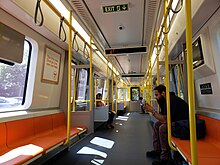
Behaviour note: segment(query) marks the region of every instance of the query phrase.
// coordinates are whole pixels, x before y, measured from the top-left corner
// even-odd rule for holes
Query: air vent
[[[114,55],[112,56],[120,55],[135,54],[147,53],[147,47],[132,47],[128,48],[123,48],[113,49],[115,48],[111,49],[106,49],[105,52],[106,55]]]
[[[92,33],[94,38],[92,39],[98,41],[97,43],[101,43],[101,45],[108,46],[100,31],[100,30],[97,26],[95,21],[88,7],[84,1],[80,0],[71,0],[70,3],[70,4],[76,12],[78,16],[78,22],[79,20],[84,23],[84,28],[89,30],[90,32],[88,33]]]
[[[146,5],[147,5],[147,11],[146,15],[144,19],[146,20],[145,22],[145,26],[144,41],[147,42],[143,44],[149,45],[151,40],[152,40],[151,36],[153,36],[154,31],[155,27],[155,23],[157,15],[156,15],[158,8],[160,2],[161,4],[161,2],[156,0],[154,1],[155,0],[152,0],[148,1]]]

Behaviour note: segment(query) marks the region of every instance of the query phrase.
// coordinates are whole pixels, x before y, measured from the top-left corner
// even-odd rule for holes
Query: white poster
[[[59,80],[60,63],[61,61],[61,54],[57,52],[46,46],[45,48],[44,57],[43,69],[42,80],[44,82],[53,83],[58,84]]]

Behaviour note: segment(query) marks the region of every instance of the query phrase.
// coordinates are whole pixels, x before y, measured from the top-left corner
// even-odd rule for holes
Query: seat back
[[[109,107],[107,106],[104,106],[100,107],[96,107],[94,110],[94,121],[97,122],[104,122],[108,120],[109,116]]]
[[[52,132],[53,128],[53,124],[52,115],[47,115],[45,116],[35,117],[34,120],[34,125],[35,135],[37,136],[41,136],[43,134],[47,134]]]
[[[26,143],[25,142],[30,140],[30,139],[34,138],[34,125],[32,117],[27,119],[18,120],[7,122],[6,121],[7,137],[7,143],[8,147],[17,147],[17,145],[21,145]],[[18,144],[16,142],[22,142]]]
[[[53,129],[55,129],[66,125],[65,118],[65,114],[63,113],[56,113],[58,114],[54,114],[52,115],[53,125]]]

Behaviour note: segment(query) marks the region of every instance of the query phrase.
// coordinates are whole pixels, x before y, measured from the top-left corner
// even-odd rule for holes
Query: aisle
[[[65,152],[57,156],[56,159],[50,161],[46,164],[60,165],[58,164],[73,165],[87,165],[91,164],[100,165],[102,164],[107,165],[150,165],[153,160],[146,158],[146,151],[152,149],[152,128],[150,122],[149,116],[144,114],[139,114],[138,112],[134,112],[129,114],[125,114],[123,117],[119,117],[114,120],[115,129],[107,129],[104,125],[100,128],[93,134],[89,136],[85,139],[71,148],[70,152]],[[92,154],[83,154],[84,151],[91,151]],[[96,155],[93,154],[96,153]]]

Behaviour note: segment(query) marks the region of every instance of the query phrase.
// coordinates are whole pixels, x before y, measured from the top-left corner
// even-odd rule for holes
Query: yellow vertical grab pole
[[[150,105],[152,105],[152,56],[151,54],[150,65],[150,76],[149,74],[150,78],[149,76],[150,82],[150,87],[149,88],[150,94],[149,98],[150,96]]]
[[[93,90],[93,77],[92,62],[92,38],[90,35],[90,111],[92,111],[93,107],[93,92],[92,94]]]
[[[108,63],[109,65],[108,56],[107,59],[107,72],[106,81],[107,95],[107,106],[109,106],[109,95],[110,97],[109,92],[110,94],[109,85],[109,68]]]
[[[146,89],[147,93],[146,94],[147,101],[149,104],[149,88],[148,77],[147,75],[146,82]]]
[[[181,65],[180,67],[181,64],[176,65],[178,66],[178,97],[180,97],[180,87],[181,89],[180,82],[181,84],[180,79],[180,73]]]
[[[159,64],[159,54],[158,41],[159,40],[158,35],[158,31],[156,34],[156,44],[157,42],[156,49],[156,54],[157,68],[157,85],[161,84],[160,83],[160,77]]]
[[[68,92],[68,99],[67,97],[68,102],[67,117],[67,138],[64,144],[65,144],[65,145],[69,143],[70,137],[70,133],[71,117],[71,78],[72,74],[71,73],[72,69],[71,65],[72,57],[72,30],[70,26],[69,25],[69,29],[68,46],[68,89],[67,94]],[[72,11],[70,11],[69,14],[69,22],[71,26],[72,24]]]
[[[131,99],[130,95],[131,96],[130,90],[130,86],[127,87],[128,97],[128,101],[132,100]],[[129,103],[130,103],[130,102],[129,101]]]
[[[124,98],[123,96],[124,100],[124,106],[126,106],[126,99],[127,101],[126,92],[127,88],[124,88],[123,90],[123,94]]]
[[[197,149],[196,132],[195,113],[194,106],[195,108],[194,101],[195,101],[194,94],[194,79],[193,70],[192,43],[192,24],[191,5],[191,0],[185,0],[186,26],[186,40],[187,58],[187,75],[188,93],[189,110],[190,132],[190,145],[191,151],[192,165],[196,165],[198,164],[197,155]]]
[[[148,93],[148,100],[151,101],[150,98],[150,82],[149,84],[150,79],[149,81],[150,78],[148,76],[148,87],[147,85]],[[150,103],[151,105],[151,102]]]
[[[170,87],[169,82],[169,68],[168,59],[169,61],[168,52],[168,37],[166,32],[168,31],[167,24],[167,18],[164,24],[165,33],[164,33],[165,49],[165,64],[166,80],[165,82],[166,86],[166,96],[167,112],[167,127],[168,137],[168,141],[169,145],[171,148],[172,149],[176,151],[176,148],[172,145],[171,140],[171,122],[170,105],[170,95],[169,91]],[[164,0],[164,19],[166,16],[166,14],[165,14],[167,10],[167,0]]]
[[[112,112],[114,112],[114,85],[113,87],[114,83],[114,79],[113,66],[112,67]]]
[[[156,60],[157,64],[156,62],[157,66],[156,64],[157,72],[157,87],[160,83],[160,77],[159,62],[159,54],[158,41],[159,39],[158,32],[156,32]],[[159,103],[157,107],[158,108],[158,112],[160,112]]]
[[[96,107],[96,90],[97,80],[95,78],[94,83],[94,104]]]
[[[145,98],[148,103],[148,94],[147,83],[147,79],[146,77],[145,86],[145,92],[146,90],[145,97]]]

